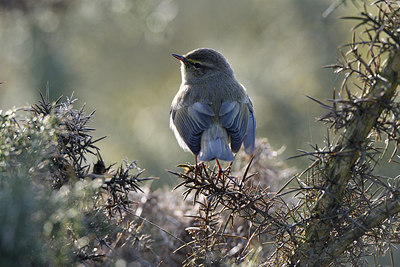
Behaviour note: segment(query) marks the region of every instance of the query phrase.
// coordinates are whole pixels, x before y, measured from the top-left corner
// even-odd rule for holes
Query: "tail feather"
[[[218,125],[213,125],[208,129],[203,132],[201,139],[201,149],[199,155],[199,161],[210,161],[215,159],[219,159],[225,161],[233,161],[234,157],[229,146],[229,140],[227,132],[225,129]]]

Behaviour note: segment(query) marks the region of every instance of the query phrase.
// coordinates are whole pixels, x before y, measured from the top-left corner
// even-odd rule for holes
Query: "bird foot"
[[[201,173],[202,169],[205,169],[206,168],[203,162],[199,163],[196,163],[195,166],[195,177],[197,177],[197,175]]]
[[[218,178],[222,177],[225,173],[226,176],[227,174],[228,176],[231,171],[231,168],[229,167],[225,169],[222,169],[222,168],[218,170]]]
[[[227,173],[225,174],[229,174],[231,171],[231,167],[232,163],[225,169],[222,168],[218,160],[216,160],[216,162],[218,166],[218,177],[222,176],[220,175]]]

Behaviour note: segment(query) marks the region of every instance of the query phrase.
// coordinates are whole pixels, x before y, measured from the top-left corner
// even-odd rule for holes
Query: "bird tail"
[[[199,161],[210,161],[215,159],[219,159],[225,161],[233,161],[234,157],[229,146],[229,140],[227,132],[225,129],[218,125],[212,125],[210,128],[204,131],[201,137],[201,149],[199,155]]]

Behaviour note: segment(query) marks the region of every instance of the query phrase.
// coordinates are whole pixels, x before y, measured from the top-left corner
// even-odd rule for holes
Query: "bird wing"
[[[255,128],[255,123],[253,107],[251,102],[248,97],[248,102],[242,103],[235,101],[226,101],[222,103],[220,108],[219,115],[220,121],[222,126],[226,128],[231,138],[231,148],[233,152],[237,152],[240,148],[243,141],[245,145],[245,150],[247,154],[252,154],[254,150]]]
[[[253,105],[250,99],[249,100],[250,107],[249,109],[250,111],[248,124],[246,133],[244,137],[243,143],[244,145],[245,151],[248,155],[252,155],[254,153],[255,147],[255,139],[256,127],[256,123],[254,114]]]
[[[190,106],[184,106],[177,109],[171,109],[171,121],[175,127],[179,134],[182,139],[189,149],[196,155],[200,152],[201,140],[201,135],[203,131],[211,126],[211,117],[215,116],[215,114],[209,105],[204,103],[196,102]]]

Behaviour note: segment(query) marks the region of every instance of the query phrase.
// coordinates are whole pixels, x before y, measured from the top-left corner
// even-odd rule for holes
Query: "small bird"
[[[197,156],[202,163],[215,159],[220,168],[219,160],[234,161],[234,153],[238,152],[243,142],[245,151],[249,155],[254,154],[256,124],[254,114],[253,105],[244,87],[235,79],[233,71],[227,61],[221,53],[209,48],[198,48],[184,55],[171,54],[181,62],[181,70],[182,82],[179,90],[172,102],[170,110],[170,125],[180,146],[186,151],[191,151],[195,156],[197,167]]]

